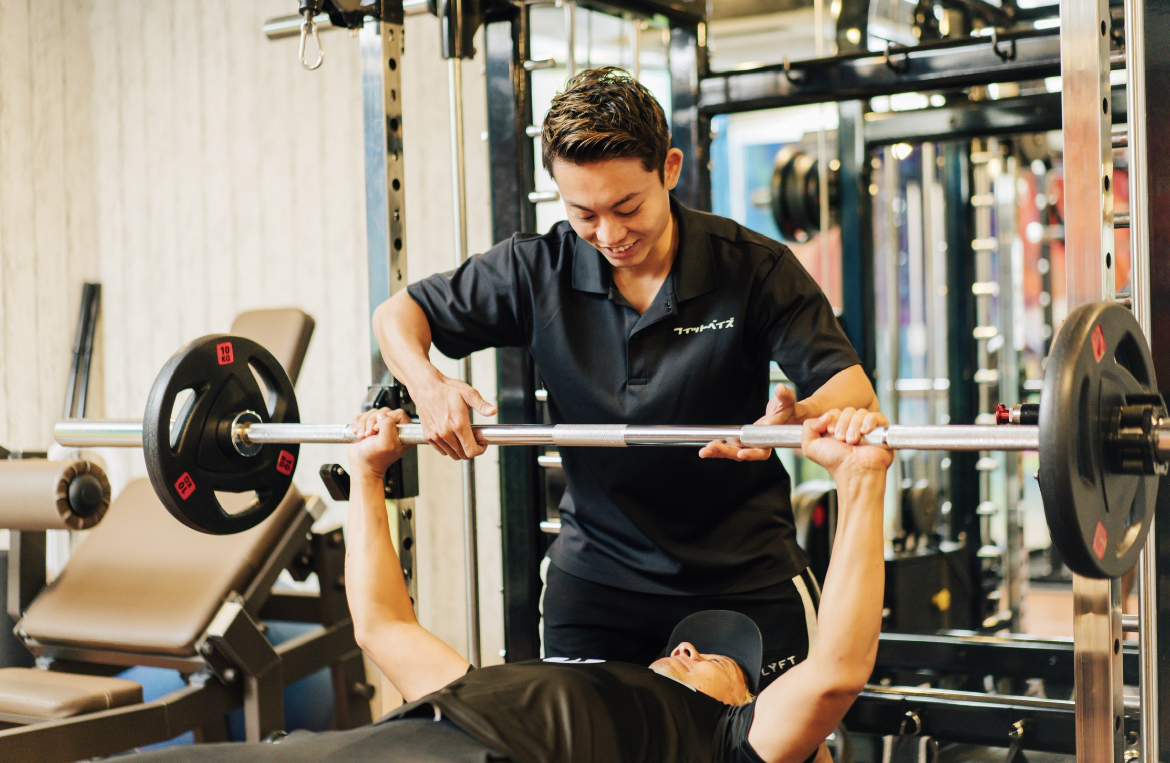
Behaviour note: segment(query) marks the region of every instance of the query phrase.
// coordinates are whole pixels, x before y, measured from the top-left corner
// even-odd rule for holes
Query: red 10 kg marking
[[[1108,538],[1108,534],[1102,522],[1098,521],[1095,530],[1092,548],[1099,560],[1103,560],[1105,552],[1107,548]]]
[[[1090,338],[1095,361],[1099,363],[1106,352],[1106,342],[1101,325],[1097,325],[1091,334]]]
[[[184,472],[176,482],[175,487],[181,499],[186,500],[195,491],[195,485],[188,472]]]
[[[227,365],[234,362],[234,352],[232,344],[229,340],[216,345],[217,358],[219,365]]]
[[[279,472],[285,475],[291,475],[295,464],[295,457],[287,451],[282,450],[279,455],[276,467]]]

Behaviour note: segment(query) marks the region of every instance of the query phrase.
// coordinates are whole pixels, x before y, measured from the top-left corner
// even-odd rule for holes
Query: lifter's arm
[[[350,448],[350,464],[352,476],[345,564],[346,591],[357,644],[375,663],[408,702],[434,692],[466,673],[469,663],[439,638],[422,627],[417,621],[390,530],[383,483],[384,470],[410,448],[399,442],[397,424],[410,422],[405,412],[382,409],[362,414],[353,421],[353,430],[362,439]]]
[[[477,441],[471,428],[469,408],[473,408],[484,416],[494,415],[496,408],[482,398],[478,391],[464,382],[445,376],[430,362],[429,353],[432,341],[432,332],[426,315],[405,288],[375,309],[373,320],[373,329],[383,358],[392,375],[406,386],[417,407],[424,434],[429,442],[444,454],[456,459],[471,458],[484,452],[486,445]]]
[[[836,480],[838,505],[837,531],[819,608],[817,640],[808,658],[777,679],[758,697],[748,740],[760,757],[769,763],[804,761],[837,726],[872,674],[880,631],[884,589],[883,506],[887,468],[893,460],[891,451],[871,446],[848,446],[835,436],[838,422],[850,427],[855,419],[874,415],[848,410],[838,419],[835,411],[805,423],[802,447],[806,455],[829,470]]]

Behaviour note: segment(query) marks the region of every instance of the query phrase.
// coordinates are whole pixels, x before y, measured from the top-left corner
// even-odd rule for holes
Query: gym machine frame
[[[1147,151],[1147,141],[1165,132],[1146,128],[1170,109],[1157,100],[1147,105],[1146,92],[1164,92],[1170,82],[1146,83],[1146,72],[1166,72],[1166,44],[1144,45],[1148,34],[1161,44],[1170,39],[1165,0],[1153,1],[1148,14],[1143,0],[1125,2],[1125,52],[1111,55],[1109,2],[1061,3],[1060,46],[1054,36],[1032,33],[998,34],[986,42],[930,42],[911,49],[888,48],[884,55],[860,52],[795,67],[769,66],[704,78],[699,110],[709,115],[832,100],[841,101],[839,136],[845,305],[855,306],[841,320],[867,368],[873,366],[874,338],[866,318],[873,310],[872,244],[867,241],[868,213],[862,180],[867,175],[866,128],[860,103],[848,99],[922,90],[979,85],[1063,74],[1063,125],[1066,131],[1066,219],[1077,219],[1067,238],[1070,308],[1089,300],[1114,300],[1112,195],[1105,179],[1111,175],[1112,155],[1110,69],[1123,65],[1128,69],[1126,145],[1131,146],[1131,239],[1134,311],[1153,347],[1157,371],[1170,375],[1170,352],[1155,328],[1170,325],[1170,307],[1162,307],[1151,321],[1152,305],[1170,305],[1170,278],[1151,256],[1170,244],[1170,194],[1154,183],[1147,192],[1147,176],[1161,177],[1170,171],[1166,150]],[[1121,760],[1124,747],[1123,700],[1121,696],[1120,649],[1110,657],[1121,638],[1119,584],[1077,580],[1075,592],[1077,661],[1077,750],[1089,760]],[[1170,648],[1159,634],[1170,636],[1170,614],[1156,609],[1157,559],[1167,556],[1170,531],[1156,521],[1140,563],[1142,760],[1157,761],[1160,743],[1170,745],[1170,723],[1159,723],[1158,678],[1170,679],[1170,666],[1158,666],[1156,650]],[[964,158],[958,153],[946,158],[946,176],[960,196],[966,196]],[[948,221],[949,239],[966,247],[964,210],[957,210]],[[952,378],[967,378],[962,347],[952,357]],[[1170,509],[1170,496],[1164,488],[1159,493],[1159,515]],[[1003,56],[999,45],[1010,45],[1011,55]],[[1109,691],[1087,689],[1107,685]],[[798,69],[795,78],[784,69]],[[956,283],[961,294],[967,283]]]

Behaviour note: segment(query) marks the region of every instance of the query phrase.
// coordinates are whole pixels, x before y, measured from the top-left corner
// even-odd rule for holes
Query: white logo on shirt
[[[771,674],[785,671],[788,668],[794,666],[797,662],[797,657],[794,655],[762,667],[761,676],[766,676]]]
[[[603,663],[606,661],[600,659],[578,658],[556,657],[546,657],[541,661],[549,663],[574,664],[592,664]]]
[[[695,327],[678,327],[673,330],[680,335],[686,334],[699,333],[707,330],[711,330],[731,328],[734,326],[734,317],[721,321],[712,321],[703,325]]]

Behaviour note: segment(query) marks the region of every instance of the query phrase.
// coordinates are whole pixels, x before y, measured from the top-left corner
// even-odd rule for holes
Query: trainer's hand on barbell
[[[351,428],[357,440],[350,448],[349,457],[351,472],[358,476],[369,476],[381,479],[390,465],[397,461],[413,446],[402,443],[399,438],[398,425],[411,423],[410,416],[400,409],[394,410],[382,408],[372,410],[355,416],[351,424]]]
[[[765,415],[756,421],[754,425],[778,425],[799,423],[808,413],[805,405],[797,401],[795,392],[786,386],[778,384],[766,407]],[[699,451],[700,458],[726,458],[741,461],[764,460],[772,456],[772,450],[764,448],[746,448],[737,440],[716,440],[709,443]]]
[[[457,460],[470,459],[483,453],[488,445],[476,437],[471,425],[470,409],[474,408],[481,415],[488,416],[496,414],[496,407],[485,400],[476,389],[463,382],[440,374],[434,382],[419,389],[411,391],[417,407],[424,436],[428,442],[445,455]]]

